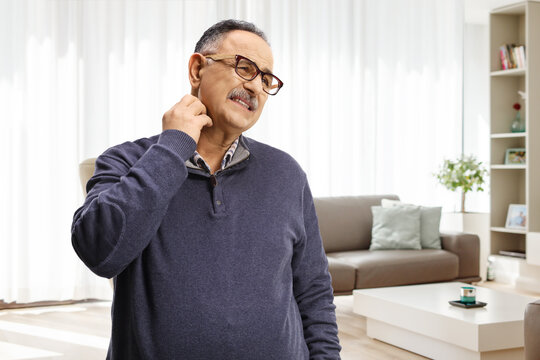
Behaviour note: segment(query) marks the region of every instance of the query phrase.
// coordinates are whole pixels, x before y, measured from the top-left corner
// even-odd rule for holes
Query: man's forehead
[[[271,71],[273,66],[273,57],[271,49],[264,39],[253,33],[245,31],[236,30],[225,34],[219,50],[220,53],[225,53],[245,56],[255,62],[264,71]]]

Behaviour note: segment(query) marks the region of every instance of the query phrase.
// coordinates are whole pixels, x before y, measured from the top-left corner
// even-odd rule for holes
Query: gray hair
[[[228,19],[219,22],[207,29],[197,43],[194,52],[206,55],[216,51],[221,43],[223,36],[229,32],[236,30],[240,30],[250,32],[255,34],[262,38],[268,45],[270,45],[264,32],[258,28],[252,23],[240,20]]]

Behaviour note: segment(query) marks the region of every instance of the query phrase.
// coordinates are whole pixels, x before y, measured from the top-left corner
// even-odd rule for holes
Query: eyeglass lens
[[[237,61],[236,70],[237,74],[246,80],[251,80],[255,78],[258,74],[258,70],[256,66],[252,61],[242,58]],[[275,94],[279,89],[279,83],[277,78],[270,74],[264,74],[262,77],[262,83],[264,91],[270,94]]]

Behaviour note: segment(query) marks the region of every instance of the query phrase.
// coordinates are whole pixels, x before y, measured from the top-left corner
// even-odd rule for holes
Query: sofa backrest
[[[374,195],[370,196],[359,196],[327,197],[315,198],[314,202],[318,218],[320,231],[326,253],[341,251],[360,250],[368,249],[371,241],[372,217],[371,206],[380,205],[383,198],[394,200],[399,200],[398,195]]]

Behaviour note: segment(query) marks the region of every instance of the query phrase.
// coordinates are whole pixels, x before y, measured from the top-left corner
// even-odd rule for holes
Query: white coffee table
[[[433,359],[465,360],[470,359],[502,359],[507,360],[524,358],[523,318],[526,305],[538,299],[530,297],[506,293],[486,288],[477,287],[477,300],[488,303],[486,307],[482,308],[465,309],[449,305],[448,300],[460,300],[460,287],[469,285],[455,282],[356,290],[354,290],[354,312],[367,318],[367,332],[368,336]]]

